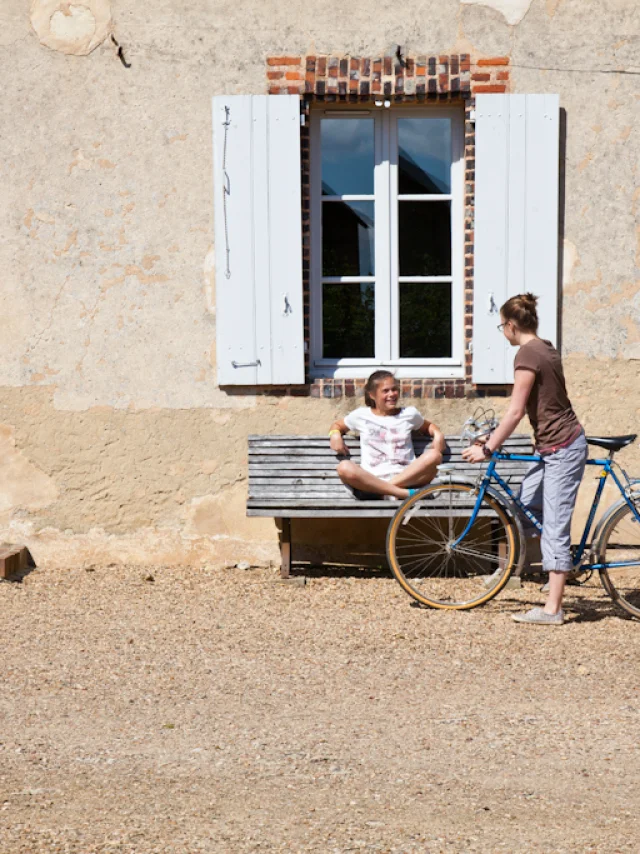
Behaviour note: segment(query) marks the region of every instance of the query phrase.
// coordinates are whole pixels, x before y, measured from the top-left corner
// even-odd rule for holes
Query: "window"
[[[311,131],[311,376],[364,377],[376,366],[392,366],[399,377],[461,377],[463,372],[463,111],[436,107],[422,108],[398,106],[394,109],[324,109],[313,111]]]

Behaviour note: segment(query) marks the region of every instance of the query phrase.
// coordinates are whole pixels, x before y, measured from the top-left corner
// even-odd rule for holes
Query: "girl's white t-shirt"
[[[360,433],[361,457],[361,467],[382,479],[388,479],[400,471],[415,459],[415,453],[411,436],[412,431],[418,430],[424,423],[424,419],[415,407],[402,408],[398,414],[390,416],[382,416],[374,415],[369,407],[361,407],[348,414],[344,419],[346,426],[352,431]]]

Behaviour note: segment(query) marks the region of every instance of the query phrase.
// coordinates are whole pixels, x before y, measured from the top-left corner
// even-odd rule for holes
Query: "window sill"
[[[338,380],[351,379],[366,379],[373,371],[386,369],[391,371],[397,379],[412,380],[419,380],[423,379],[438,380],[465,379],[465,370],[462,364],[446,365],[413,365],[373,364],[365,366],[344,366],[340,367],[328,366],[315,366],[309,371],[309,376],[312,381],[318,379],[334,379]]]

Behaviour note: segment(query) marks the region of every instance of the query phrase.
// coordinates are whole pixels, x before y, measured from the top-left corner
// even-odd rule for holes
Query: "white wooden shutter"
[[[300,147],[300,101],[297,95],[245,96],[214,96],[213,101],[214,194],[216,277],[216,335],[218,381],[220,385],[293,384],[304,382]]]
[[[499,308],[511,295],[530,291],[538,296],[539,335],[555,343],[557,339],[558,267],[559,95],[517,95],[479,94],[476,99],[476,143],[473,379],[474,383],[512,383],[514,351],[495,327],[500,323]]]

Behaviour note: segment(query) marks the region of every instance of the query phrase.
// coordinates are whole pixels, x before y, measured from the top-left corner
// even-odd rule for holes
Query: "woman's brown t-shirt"
[[[567,394],[565,380],[560,355],[549,341],[535,338],[521,346],[514,360],[514,370],[527,369],[535,372],[535,381],[527,402],[526,411],[534,431],[535,440],[537,449],[544,450],[566,443],[579,431],[580,424],[573,410]]]

